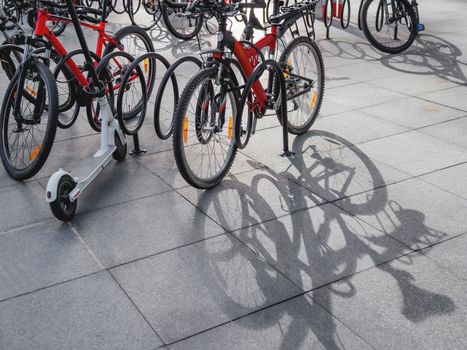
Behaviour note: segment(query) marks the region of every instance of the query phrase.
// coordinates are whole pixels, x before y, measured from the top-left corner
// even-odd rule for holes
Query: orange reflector
[[[32,161],[36,158],[39,153],[41,149],[41,146],[37,146],[31,153],[30,157],[29,158],[30,161]]]
[[[34,91],[32,87],[27,87],[27,91],[32,95],[35,97],[37,96],[37,92]]]
[[[188,119],[186,116],[184,120],[183,135],[183,139],[185,144],[187,143],[188,133]]]
[[[229,119],[228,130],[228,139],[230,140],[232,137],[233,123],[233,119],[232,114]]]
[[[148,71],[149,61],[147,58],[143,60],[144,64],[143,62],[144,68],[144,72],[147,73]]]
[[[310,109],[314,109],[313,108],[315,104],[317,95],[316,92],[316,91],[314,91],[312,100],[311,101],[310,105]]]

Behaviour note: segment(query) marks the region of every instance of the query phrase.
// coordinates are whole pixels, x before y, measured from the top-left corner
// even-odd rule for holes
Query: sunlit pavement
[[[129,156],[123,163],[112,163],[79,200],[77,215],[70,225],[55,221],[44,198],[48,177],[59,168],[71,169],[97,149],[99,138],[88,126],[84,112],[72,129],[60,130],[48,161],[34,179],[17,184],[0,168],[0,349],[176,349],[467,349],[467,254],[467,55],[466,1],[420,1],[421,18],[427,28],[411,49],[400,55],[385,55],[372,48],[357,28],[355,2],[349,29],[331,28],[331,40],[326,40],[323,23],[316,23],[317,39],[325,60],[327,81],[321,116],[308,134],[290,140],[296,155],[292,160],[280,158],[281,133],[276,116],[262,119],[249,145],[238,155],[229,177],[211,191],[199,191],[187,186],[178,173],[171,151],[171,141],[159,141],[153,130],[153,96],[139,140],[148,153],[136,158]],[[160,25],[150,32],[157,51],[171,61],[200,50],[196,41],[179,42]],[[77,44],[71,27],[59,38],[73,49]],[[125,16],[112,16],[113,30],[129,22]],[[200,47],[207,48],[215,42],[204,29]],[[7,85],[2,71],[2,95]],[[195,71],[185,72],[185,82]]]

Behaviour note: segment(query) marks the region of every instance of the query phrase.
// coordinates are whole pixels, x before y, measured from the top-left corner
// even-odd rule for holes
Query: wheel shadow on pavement
[[[412,249],[395,239],[393,234],[366,224],[358,219],[358,215],[390,215],[399,218],[397,234],[417,235],[415,239],[433,244],[442,239],[444,234],[425,225],[423,213],[403,207],[389,198],[382,175],[374,163],[349,142],[336,135],[326,132],[312,131],[296,138],[292,147],[296,155],[283,173],[267,169],[257,169],[254,176],[242,182],[232,175],[217,187],[199,195],[197,205],[205,214],[213,216],[218,223],[230,232],[227,236],[233,243],[239,240],[305,293],[310,292],[311,298],[301,296],[311,301],[315,290],[321,287],[319,302],[312,302],[310,307],[268,307],[269,289],[261,290],[261,297],[252,305],[250,291],[231,281],[232,277],[247,272],[256,275],[257,286],[271,286],[265,280],[278,278],[238,249],[238,244],[231,244],[228,249],[199,255],[200,274],[212,290],[222,289],[224,293],[212,293],[212,297],[228,316],[233,309],[241,309],[244,316],[266,307],[268,317],[245,317],[231,316],[239,326],[259,331],[278,325],[283,333],[278,348],[289,349],[292,343],[296,349],[306,345],[311,332],[326,349],[339,349],[344,347],[340,339],[337,322],[333,315],[332,296],[336,295],[350,300],[358,292],[352,280],[354,274],[374,267],[386,273],[396,282],[401,294],[401,315],[411,322],[418,322],[430,317],[452,312],[456,307],[450,297],[417,286],[415,276],[399,266],[414,265]],[[366,200],[354,201],[346,192],[352,180],[358,178],[338,155],[343,152],[324,151],[321,144],[324,140],[337,150],[345,147],[347,152],[354,152],[362,164],[354,169],[365,169],[371,176],[366,178],[378,189],[363,188]],[[330,198],[350,203],[352,214],[335,206]],[[275,199],[288,214],[278,216],[275,204],[271,203],[271,197]],[[314,171],[319,168],[323,168],[319,178]],[[395,268],[390,262],[395,259],[399,262]],[[339,281],[339,288],[332,287],[335,281]],[[243,227],[232,231],[228,227]],[[270,192],[264,197],[265,187]],[[303,192],[304,187],[312,190]],[[299,172],[291,171],[292,166]]]

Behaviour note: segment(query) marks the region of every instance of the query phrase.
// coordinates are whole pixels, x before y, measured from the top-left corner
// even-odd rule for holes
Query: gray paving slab
[[[419,97],[441,104],[459,109],[463,111],[467,111],[467,101],[465,98],[467,91],[467,86],[460,86],[440,91],[424,94]]]
[[[417,74],[411,75],[409,79],[405,74],[394,75],[394,71],[392,75],[381,79],[373,80],[370,84],[396,92],[414,96],[435,91],[446,89],[457,86],[457,84],[441,77],[434,75],[427,75]],[[376,64],[380,64],[378,61]]]
[[[412,179],[375,190],[371,197],[364,193],[355,197],[360,197],[362,201],[368,201],[373,210],[359,213],[359,207],[346,204],[345,200],[334,202],[339,206],[379,229],[391,235],[398,240],[408,245],[414,249],[419,249],[442,241],[450,237],[467,232],[467,225],[464,219],[464,214],[467,209],[467,201],[418,179]],[[372,197],[376,199],[371,201]]]
[[[110,276],[105,272],[93,275],[0,303],[0,348],[13,350],[36,349],[40,350],[83,349],[89,350],[116,349],[153,349],[161,344],[161,341]]]
[[[55,142],[60,141],[82,137],[97,134],[91,127],[84,112],[80,109],[80,113],[74,125],[67,129],[62,129],[58,128],[56,133]]]
[[[397,76],[393,69],[382,64],[378,61],[368,60],[356,60],[352,64],[348,64],[341,66],[333,68],[327,69],[326,74],[329,70],[331,77],[334,75],[340,77],[348,78],[353,81],[358,82],[372,82],[384,78]],[[332,97],[332,90],[329,90],[330,93]],[[401,92],[403,91],[392,90],[397,92]],[[352,90],[352,87],[349,86],[349,89]],[[380,86],[384,88],[386,86]]]
[[[467,199],[467,188],[465,184],[465,180],[467,176],[467,163],[466,163],[448,168],[425,175],[419,178],[424,181],[426,181],[465,199]]]
[[[397,101],[397,103],[389,102],[384,104],[362,108],[361,111],[362,111],[397,124],[410,128],[418,128],[439,123],[445,121],[461,117],[465,115],[465,112],[452,108],[440,105],[420,98],[412,97]]]
[[[355,109],[392,101],[396,101],[405,97],[404,95],[374,86],[370,86],[366,83],[358,83],[360,84],[355,84],[348,87],[345,86],[327,90],[326,95],[328,99],[337,101],[340,104],[350,108]]]
[[[178,189],[189,186],[189,184],[184,180],[179,171],[175,162],[174,156],[172,151],[162,152],[139,158],[138,161],[147,168],[158,176],[165,182],[173,188]],[[229,174],[237,174],[259,168],[264,167],[263,165],[240,153],[238,153],[231,169],[230,170]]]
[[[175,192],[166,193],[118,205],[77,216],[73,224],[102,264],[106,267],[110,267],[158,253],[220,234],[224,232],[221,228],[192,205]]]
[[[55,142],[48,158],[44,165],[35,177],[39,179],[46,179],[45,183],[52,174],[61,168],[70,171],[79,167],[81,162],[91,158],[96,153],[99,148],[99,134],[92,134],[90,135],[81,137],[74,139],[63,140],[58,142]]]
[[[444,168],[456,164],[467,161],[467,153],[464,148],[428,135],[418,131],[409,132],[367,142],[358,146],[362,152],[372,159],[378,160],[397,169],[415,176]]]
[[[420,128],[420,132],[427,134],[431,136],[436,137],[450,143],[463,147],[467,149],[467,139],[466,135],[465,130],[467,130],[467,117],[463,117],[458,119],[445,122],[440,124],[436,126],[432,126],[421,129]]]
[[[229,235],[218,237],[112,269],[112,273],[126,292],[167,344],[176,341],[294,296],[300,293],[299,289],[263,261],[235,238]]]
[[[460,279],[467,281],[467,277],[465,273],[467,270],[467,262],[465,258],[465,252],[467,248],[467,234],[462,234],[444,242],[423,251],[423,254],[434,261],[440,268],[444,267]]]
[[[356,110],[337,114],[323,118],[318,118],[313,126],[313,130],[325,130],[336,134],[345,139],[350,143],[356,144],[383,137],[408,131],[409,129],[385,120],[375,117],[363,112]]]
[[[465,348],[467,344],[464,325],[467,320],[467,304],[465,297],[466,282],[449,273],[445,268],[441,268],[431,260],[419,254],[412,254],[391,262],[355,275],[352,277],[309,293],[317,302],[344,323],[350,325],[354,331],[376,348],[383,349],[458,349]]]
[[[246,227],[278,217],[290,214],[290,209],[284,201],[289,197],[302,198],[293,210],[298,210],[315,206],[323,202],[323,199],[313,194],[306,189],[300,186],[268,169],[259,169],[226,178],[223,182],[213,189],[206,191],[199,190],[189,187],[177,191],[225,229],[229,231]],[[262,196],[256,196],[258,192]]]
[[[18,182],[16,181],[9,176],[2,165],[1,167],[0,165],[0,187],[2,187],[15,184]]]
[[[263,223],[232,233],[270,263],[303,290],[307,291],[335,281],[409,252],[407,248],[389,236],[357,219],[349,215],[332,204],[326,204],[307,210],[303,210],[288,216]],[[286,203],[292,207],[292,203]]]
[[[95,272],[100,270],[101,268],[82,242],[77,238],[68,225],[55,222],[50,222],[0,234],[0,301],[9,298]]]
[[[320,118],[325,116],[332,115],[339,113],[342,113],[354,109],[351,107],[345,106],[341,104],[334,99],[335,100],[328,99],[327,97],[323,99],[323,102],[321,107],[319,116]]]
[[[45,199],[45,189],[41,187],[38,182],[34,181],[33,182],[21,183],[0,188],[0,232],[2,232],[48,219],[50,216],[49,206]]]
[[[314,349],[373,349],[366,343],[339,321],[322,308],[315,302],[304,296],[300,296],[289,301],[282,303],[227,324],[170,346],[170,350],[204,349],[208,350],[221,349],[229,350],[240,349],[250,350],[269,349],[295,350]]]
[[[141,165],[134,159],[129,158],[121,163],[113,162],[107,166],[91,185],[79,198],[77,213],[82,212],[87,212],[96,209],[136,199],[145,197],[168,191],[171,189],[158,177]],[[48,179],[42,179],[41,182],[46,187]]]
[[[271,168],[328,201],[332,201],[359,193],[367,191],[409,178],[410,175],[382,163],[369,158],[348,140],[337,134],[322,130],[315,130],[297,137],[294,141],[292,150],[296,153],[292,159],[284,159],[280,162],[270,165]],[[354,198],[349,198],[347,203],[354,203]]]

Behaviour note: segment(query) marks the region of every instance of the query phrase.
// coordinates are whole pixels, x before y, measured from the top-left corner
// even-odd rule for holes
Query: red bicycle
[[[59,62],[55,59],[56,66],[53,70],[57,82],[59,93],[59,108],[58,127],[67,128],[73,125],[79,113],[80,107],[85,107],[89,123],[94,130],[100,131],[99,107],[95,99],[90,99],[82,90],[88,86],[88,81],[85,75],[89,68],[84,65],[80,65],[74,61],[83,54],[81,48],[68,53],[59,40],[47,26],[48,22],[61,23],[70,23],[71,19],[67,17],[66,6],[45,0],[40,0],[41,4],[54,9],[52,13],[45,7],[39,8],[34,34],[36,38],[43,38],[47,44],[44,46],[52,48],[52,54],[60,58]],[[106,32],[107,3],[105,0],[102,9],[97,9],[80,6],[74,6],[80,19],[80,26],[96,31],[98,35],[95,52],[93,56],[96,65],[101,58],[116,50],[126,52],[135,58],[149,52],[154,52],[154,47],[147,33],[142,29],[136,26],[125,26],[113,34]],[[125,56],[121,55],[109,60],[107,74],[111,73],[107,79],[107,93],[111,102],[114,100],[114,92],[120,90],[120,81],[130,63]],[[155,79],[155,59],[147,58],[141,64],[146,84],[147,94],[151,93]],[[123,118],[130,119],[137,115],[141,107],[141,101],[142,91],[126,94],[140,100],[131,101],[134,108],[126,112]],[[132,84],[133,80],[137,79],[136,75],[127,82],[126,89],[138,88],[139,84]]]
[[[307,1],[290,6],[280,7],[280,0],[274,0],[273,14],[268,18],[271,25],[271,31],[254,44],[247,41],[237,41],[227,26],[229,17],[240,15],[246,17],[242,10],[247,9],[264,8],[265,4],[261,2],[225,4],[223,0],[216,2],[193,3],[202,11],[212,11],[219,22],[218,44],[216,49],[204,52],[211,54],[204,68],[190,80],[180,98],[174,115],[173,134],[173,145],[176,162],[181,174],[188,183],[198,188],[210,188],[218,184],[228,172],[234,160],[238,147],[244,147],[255,130],[257,119],[265,116],[267,110],[273,110],[283,124],[284,141],[288,132],[295,134],[302,134],[310,128],[319,113],[324,91],[324,67],[320,50],[310,37],[313,33],[295,38],[285,46],[278,60],[265,60],[262,50],[268,50],[270,59],[278,53],[278,43],[284,35],[299,19],[309,15],[313,11],[316,1]],[[263,87],[260,77],[265,70],[269,71],[267,86]],[[234,68],[239,71],[247,84],[240,87]],[[247,30],[256,23],[252,10],[247,25]],[[248,105],[246,122],[242,122],[243,104]],[[283,75],[286,84],[281,88],[280,81]],[[287,147],[283,150],[287,153]]]

